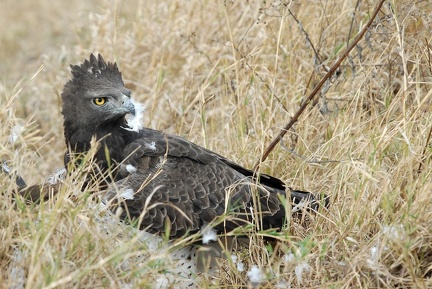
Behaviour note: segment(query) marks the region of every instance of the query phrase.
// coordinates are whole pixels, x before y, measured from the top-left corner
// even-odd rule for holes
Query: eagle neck
[[[99,142],[99,148],[95,155],[95,159],[98,165],[103,169],[108,169],[110,165],[114,165],[120,163],[124,159],[123,151],[124,147],[133,139],[134,132],[127,131],[124,127],[127,127],[126,121],[122,118],[111,122],[106,122],[99,126],[95,127],[79,127],[75,126],[73,121],[69,121],[65,120],[64,125],[66,144],[69,150],[76,154],[85,153],[90,150],[92,138],[95,137]],[[66,164],[69,160],[69,158],[65,159]]]

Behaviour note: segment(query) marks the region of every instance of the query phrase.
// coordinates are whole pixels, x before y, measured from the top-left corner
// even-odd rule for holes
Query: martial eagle
[[[72,78],[67,82],[61,95],[65,142],[68,149],[65,154],[65,168],[73,168],[78,156],[87,153],[96,138],[99,146],[94,156],[99,172],[109,176],[105,178],[106,200],[115,210],[121,209],[121,218],[128,220],[139,220],[139,227],[155,234],[168,234],[170,238],[176,238],[199,231],[202,227],[212,223],[216,231],[229,231],[248,223],[253,222],[262,230],[273,228],[278,229],[282,228],[286,218],[286,191],[293,204],[307,200],[309,209],[317,209],[319,201],[312,193],[288,189],[280,179],[264,174],[256,175],[252,170],[248,170],[220,155],[180,137],[149,128],[130,128],[126,115],[135,115],[137,107],[131,97],[131,91],[125,87],[119,70],[116,63],[105,62],[100,54],[97,58],[91,53],[89,60],[85,60],[81,65],[71,65]],[[213,223],[221,215],[230,216],[225,222]]]

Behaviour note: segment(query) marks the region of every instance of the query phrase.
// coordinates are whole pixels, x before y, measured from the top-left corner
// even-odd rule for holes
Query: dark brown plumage
[[[97,58],[92,54],[89,60],[85,60],[80,66],[72,66],[72,79],[66,83],[62,94],[65,138],[68,151],[65,155],[66,168],[72,153],[88,152],[93,135],[100,141],[100,148],[96,155],[96,162],[102,171],[110,171],[114,182],[108,182],[108,191],[105,199],[124,209],[121,217],[135,219],[141,216],[140,227],[155,233],[163,233],[169,230],[170,237],[174,238],[197,231],[220,215],[226,214],[236,217],[215,226],[217,230],[231,230],[262,214],[262,222],[256,222],[260,229],[281,228],[285,218],[285,210],[280,198],[285,196],[285,185],[279,179],[266,175],[255,178],[254,173],[213,152],[177,136],[146,128],[136,131],[129,130],[125,115],[134,113],[134,106],[130,99],[130,91],[124,87],[121,75],[116,64],[106,63],[100,54]],[[290,191],[290,197],[297,203],[306,198],[311,202],[313,208],[318,208],[314,196],[308,192]]]

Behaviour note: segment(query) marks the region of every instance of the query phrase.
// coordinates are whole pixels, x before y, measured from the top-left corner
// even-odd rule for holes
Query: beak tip
[[[132,114],[134,117],[136,114],[136,109],[133,100],[131,100],[128,96],[124,95],[123,96],[122,105],[124,109],[127,113]]]
[[[135,107],[133,107],[129,109],[129,113],[133,115],[134,116],[136,116],[136,112]]]

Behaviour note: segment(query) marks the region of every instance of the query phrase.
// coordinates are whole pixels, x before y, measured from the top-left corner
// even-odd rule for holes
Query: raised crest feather
[[[87,59],[80,65],[71,65],[71,70],[73,77],[72,81],[77,80],[82,81],[83,78],[98,79],[104,79],[120,85],[124,85],[121,74],[116,63],[112,63],[110,62],[106,63],[101,54],[98,54],[97,59],[94,54],[90,54],[88,61]]]

